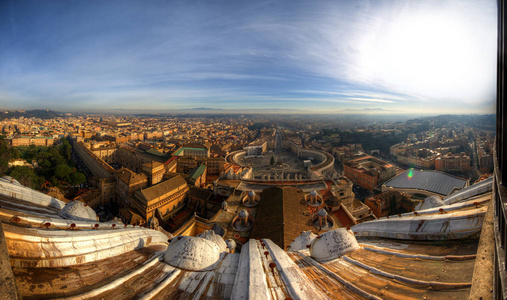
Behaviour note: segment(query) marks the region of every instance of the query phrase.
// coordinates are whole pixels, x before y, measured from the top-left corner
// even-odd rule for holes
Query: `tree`
[[[16,179],[17,180],[23,185],[27,186],[31,188],[35,188],[39,187],[44,180],[43,178],[36,175],[33,169],[24,166],[22,167],[13,167],[9,175]]]
[[[55,169],[55,173],[54,173],[56,177],[62,180],[66,179],[68,175],[69,176],[71,174],[72,170],[68,165],[64,164],[58,164]]]
[[[12,159],[17,159],[21,157],[21,155],[18,149],[17,149],[13,147],[11,147],[10,150],[10,154]]]
[[[272,156],[270,161],[270,165],[274,165],[275,163],[274,157]]]
[[[0,175],[2,175],[7,171],[8,167],[8,163],[10,159],[10,154],[9,147],[6,141],[0,141]]]
[[[71,159],[72,146],[70,144],[65,138],[63,138],[61,139],[62,143],[60,146],[60,154],[66,159],[67,163],[70,163]]]
[[[53,162],[55,166],[62,164],[68,165],[65,159],[59,152],[57,148],[58,147],[52,147],[51,149],[50,147],[49,153],[52,154],[53,158]]]
[[[73,185],[80,185],[86,182],[86,177],[83,173],[79,172],[75,172],[70,175],[71,182],[69,182]]]

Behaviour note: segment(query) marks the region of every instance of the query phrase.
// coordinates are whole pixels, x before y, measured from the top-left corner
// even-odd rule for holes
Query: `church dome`
[[[205,238],[200,237],[178,236],[170,243],[164,255],[164,261],[174,267],[185,270],[194,271],[204,271],[213,269],[217,266],[220,256],[221,251],[219,246],[214,242]]]
[[[288,252],[289,251],[307,250],[307,245],[311,245],[317,236],[317,235],[313,233],[310,231],[303,231],[299,236],[295,238],[289,246]]]
[[[199,237],[204,238],[208,240],[212,241],[217,244],[222,252],[225,251],[227,251],[227,245],[223,238],[215,233],[215,232],[211,230],[207,230],[196,236]]]
[[[65,219],[75,220],[82,221],[97,221],[97,216],[94,210],[89,206],[88,206],[82,202],[78,201],[71,201],[65,205],[58,213],[59,216]]]
[[[248,213],[246,210],[241,210],[239,214],[239,217],[242,218],[247,218],[249,214]]]
[[[252,190],[248,192],[248,196],[253,197],[256,195],[254,191]]]
[[[311,245],[310,250],[311,256],[320,262],[323,262],[332,260],[342,256],[349,252],[356,250],[360,247],[353,233],[345,228],[340,228],[338,229],[332,230],[324,233],[314,240],[314,241]]]
[[[326,210],[322,208],[322,210],[321,208],[318,212],[318,216],[321,217],[326,217],[328,215]]]
[[[235,241],[233,239],[229,239],[226,241],[227,247],[230,251],[234,251],[237,245]]]
[[[310,193],[310,196],[317,196],[317,192],[314,190],[313,189]]]

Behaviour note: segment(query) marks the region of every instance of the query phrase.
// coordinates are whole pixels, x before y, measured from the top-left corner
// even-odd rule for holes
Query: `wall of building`
[[[31,145],[40,146],[51,146],[55,144],[55,140],[53,138],[47,137],[18,137],[16,138],[12,138],[11,141],[11,145],[14,147],[27,147]]]
[[[87,148],[86,148],[82,142],[77,142],[73,139],[73,148],[78,156],[82,160],[93,175],[100,178],[109,178],[113,176],[114,170],[111,166],[104,161],[98,157],[91,151]]]

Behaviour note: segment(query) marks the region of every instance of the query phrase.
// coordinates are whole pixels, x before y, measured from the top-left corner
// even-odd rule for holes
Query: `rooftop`
[[[299,189],[292,187],[272,187],[264,190],[261,194],[254,225],[251,232],[251,237],[263,237],[268,238],[283,249],[287,249],[291,242],[303,231],[317,231],[311,221],[311,215],[304,200],[304,193]]]
[[[181,147],[173,153],[173,156],[178,156],[182,154],[185,150],[200,151],[207,150],[207,148],[205,147],[200,148],[192,147]]]
[[[466,224],[455,226],[466,214],[483,214],[491,197],[491,192],[464,199],[445,207],[446,213],[442,214],[437,208],[421,211],[416,215],[382,219],[369,232],[364,223],[350,230],[340,228],[342,239],[336,239],[333,230],[318,236],[314,235],[305,240],[310,248],[286,253],[275,240],[285,243],[286,236],[278,234],[276,229],[295,231],[298,237],[302,221],[294,216],[301,212],[303,192],[291,187],[274,187],[264,191],[265,209],[257,211],[257,218],[265,215],[259,228],[260,239],[245,240],[240,253],[217,252],[222,241],[202,241],[200,237],[189,238],[177,236],[168,245],[166,236],[159,231],[130,226],[113,226],[109,223],[67,220],[58,217],[61,205],[49,198],[24,196],[38,196],[29,189],[9,182],[0,181],[1,185],[18,187],[18,198],[7,197],[8,190],[0,190],[0,220],[4,223],[0,227],[0,247],[8,250],[12,271],[21,296],[28,299],[73,297],[78,298],[131,299],[145,298],[150,299],[199,298],[214,299],[249,299],[257,297],[267,299],[465,299],[469,297],[477,254],[478,240],[466,238],[455,240],[431,240],[431,232],[441,232],[442,225],[451,222],[444,230],[449,233],[461,232]],[[380,223],[396,229],[410,228],[407,240],[373,237],[369,234],[381,229]],[[194,252],[183,249],[184,240],[195,240]],[[469,225],[479,231],[483,220],[477,218]],[[410,239],[412,232],[424,231],[420,241]],[[419,230],[420,220],[431,220],[431,224]],[[411,226],[395,226],[405,219]],[[40,228],[41,220],[50,223],[47,228]],[[201,247],[204,243],[213,251],[208,251]],[[76,229],[69,230],[70,222],[76,225]],[[354,232],[361,231],[364,238]],[[171,256],[163,260],[165,253]],[[278,213],[278,218],[269,215]]]
[[[461,179],[441,172],[433,171],[426,171],[410,169],[386,182],[385,186],[394,188],[407,189],[415,189],[422,190],[446,196],[450,194],[453,190],[465,188],[468,184],[467,180]]]
[[[140,181],[147,180],[147,176],[143,173],[138,174],[130,170],[125,168],[121,168],[121,169],[115,172],[117,177],[121,180],[130,185],[131,184],[136,183]]]
[[[135,192],[135,194],[138,198],[142,199],[147,203],[172,192],[182,186],[186,187],[187,185],[186,181],[179,175],[169,179],[147,188]]]

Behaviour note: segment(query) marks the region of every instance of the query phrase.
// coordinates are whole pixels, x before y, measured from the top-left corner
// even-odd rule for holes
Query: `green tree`
[[[18,180],[21,184],[35,189],[40,187],[40,185],[44,182],[43,178],[36,175],[33,169],[24,166],[22,167],[17,166],[12,168],[9,175]]]
[[[21,154],[18,149],[14,148],[15,147],[10,147],[10,153],[11,159],[17,159],[21,157]]]
[[[58,147],[52,147],[51,149],[50,147],[49,153],[52,154],[53,158],[53,165],[57,166],[62,164],[67,165],[67,163],[64,157],[62,156],[57,148]]]
[[[71,181],[69,182],[73,185],[78,185],[82,184],[86,182],[86,177],[83,173],[79,172],[75,172],[70,175],[70,177]]]
[[[274,165],[275,163],[274,157],[272,156],[270,161],[270,165]]]
[[[42,160],[42,163],[39,164],[40,167],[44,169],[48,169],[48,171],[51,167],[51,162],[48,160]]]
[[[60,139],[62,143],[59,147],[60,153],[62,156],[67,162],[68,163],[70,163],[71,159],[72,146],[70,144],[65,138]]]
[[[55,169],[54,175],[58,178],[62,180],[65,180],[71,174],[72,170],[67,164],[58,164]]]
[[[52,176],[49,181],[50,181],[50,182],[53,186],[57,186],[58,184],[58,179],[54,176]]]
[[[8,168],[8,163],[11,158],[10,155],[9,146],[7,142],[5,141],[0,141],[0,175],[4,175]]]

